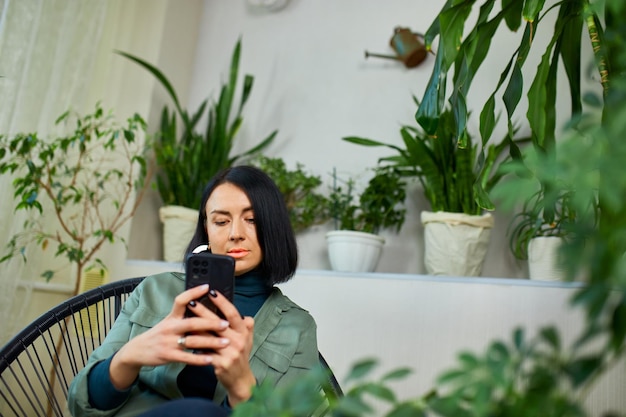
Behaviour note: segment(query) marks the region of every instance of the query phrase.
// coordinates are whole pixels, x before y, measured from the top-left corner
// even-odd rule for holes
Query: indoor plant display
[[[234,97],[238,79],[241,48],[241,40],[238,40],[232,53],[228,81],[221,86],[218,100],[209,102],[208,98],[203,101],[195,113],[191,114],[181,107],[175,90],[165,75],[153,65],[137,57],[121,51],[116,52],[140,65],[154,75],[168,93],[176,110],[171,112],[167,106],[163,107],[159,128],[155,134],[154,153],[158,169],[156,177],[157,187],[164,205],[159,212],[164,225],[164,260],[169,261],[181,261],[185,246],[193,233],[197,219],[197,214],[204,186],[216,172],[260,151],[270,144],[276,135],[276,130],[252,148],[240,154],[230,155],[234,141],[243,121],[242,112],[252,90],[254,77],[246,73],[244,78],[240,101],[233,114]],[[208,118],[206,127],[200,128],[200,121],[205,117],[205,109]]]
[[[272,158],[261,155],[252,160],[253,164],[265,171],[276,183],[284,197],[289,212],[291,223],[296,233],[300,232],[312,226],[324,223],[329,219],[327,198],[317,191],[322,183],[321,177],[305,172],[303,164],[297,162],[295,170],[289,170],[282,158]]]
[[[145,121],[138,115],[129,118],[125,126],[118,125],[111,114],[106,114],[98,103],[93,114],[81,115],[66,112],[56,120],[57,125],[75,122],[75,127],[68,134],[50,139],[40,137],[35,133],[0,136],[0,174],[13,175],[14,196],[17,201],[15,211],[26,210],[29,215],[20,232],[13,236],[8,245],[8,252],[0,261],[5,261],[15,256],[26,257],[30,247],[53,251],[55,257],[65,257],[70,264],[76,264],[73,295],[79,292],[82,277],[86,268],[99,268],[103,273],[106,268],[103,261],[96,256],[103,245],[124,239],[119,235],[120,228],[132,218],[149,184],[151,170],[147,170],[145,140],[139,136],[145,133]],[[56,273],[49,268],[41,275],[48,280]]]
[[[498,119],[496,115],[500,108],[506,109],[506,130],[505,141],[509,143],[512,154],[519,156],[518,161],[525,162],[514,140],[513,120],[519,125],[520,116],[518,107],[525,93],[528,100],[525,121],[529,129],[533,149],[552,159],[545,159],[549,167],[555,165],[556,133],[558,106],[557,97],[566,95],[556,89],[562,74],[566,75],[572,120],[577,121],[583,111],[582,70],[583,39],[589,39],[600,81],[598,85],[606,97],[613,86],[611,82],[619,73],[621,66],[615,58],[619,53],[612,49],[613,39],[607,40],[603,31],[608,27],[610,35],[622,40],[621,27],[610,19],[620,19],[614,13],[616,1],[598,2],[575,0],[553,4],[542,1],[524,1],[518,0],[503,2],[501,10],[493,10],[494,2],[487,0],[478,5],[473,2],[447,2],[425,34],[425,45],[429,51],[435,39],[439,39],[437,58],[428,84],[415,117],[419,125],[429,134],[434,134],[444,112],[444,103],[448,103],[454,115],[454,131],[459,135],[465,128],[468,118],[466,108],[470,91],[474,78],[489,54],[492,41],[500,28],[517,33],[519,44],[504,60],[494,59],[491,64],[499,65],[502,71],[497,83],[481,109],[480,116],[480,132],[483,145],[489,142],[494,133]],[[529,71],[525,66],[531,53],[538,50],[541,55],[536,70]],[[545,195],[547,184],[541,179],[539,199]],[[478,15],[470,26],[466,26],[467,20],[475,9]],[[540,202],[548,214],[556,209]],[[547,31],[545,35],[535,37],[539,29]],[[546,28],[545,17],[549,17],[550,28]],[[605,10],[604,3],[614,3]],[[502,97],[502,103],[497,103],[497,97]],[[596,97],[593,102],[601,103]],[[479,152],[484,153],[484,145]],[[539,38],[544,41],[535,42]]]
[[[601,210],[598,224],[591,218],[577,216],[563,251],[572,278],[575,270],[587,270],[589,283],[575,288],[572,307],[584,309],[586,321],[571,343],[554,328],[545,327],[534,336],[520,329],[513,331],[511,340],[494,340],[482,354],[461,351],[457,365],[441,374],[432,390],[398,402],[392,390],[368,381],[349,388],[347,401],[338,400],[331,405],[340,414],[355,416],[374,415],[369,408],[349,394],[369,394],[391,403],[393,408],[387,415],[505,417],[538,415],[545,416],[587,416],[586,399],[591,391],[605,389],[600,383],[602,375],[620,368],[626,349],[626,285],[624,264],[626,220],[626,183],[623,175],[626,129],[626,26],[622,18],[626,13],[626,2],[615,0],[603,2],[573,1],[554,3],[514,1],[501,2],[504,12],[491,13],[494,1],[486,0],[479,2],[447,2],[432,26],[441,34],[438,59],[441,66],[443,51],[447,51],[447,67],[436,66],[432,79],[432,109],[445,100],[437,97],[445,92],[446,73],[452,64],[466,77],[476,73],[500,22],[515,30],[525,21],[526,31],[520,31],[523,40],[506,72],[515,66],[512,87],[507,89],[506,99],[512,104],[522,86],[520,69],[536,29],[545,13],[558,13],[554,33],[556,39],[566,34],[565,42],[551,42],[546,58],[566,57],[570,64],[581,57],[574,52],[580,50],[581,30],[589,30],[598,59],[604,86],[602,116],[586,111],[576,116],[577,131],[559,149],[559,157],[554,164],[539,166],[534,175],[548,189],[561,187],[558,181],[567,178],[569,184],[575,185],[576,195],[567,201],[577,214],[584,213],[597,195]],[[275,415],[298,415],[303,398],[293,405],[288,401],[294,394],[270,393],[252,397],[256,405],[277,404],[291,405],[290,414],[282,410]],[[524,178],[512,177],[502,185],[519,204],[532,197],[536,191],[536,183],[530,191],[525,187]],[[447,89],[458,94],[454,104],[462,107],[471,79],[458,77],[459,88]],[[551,125],[555,120],[554,106],[528,106],[544,115]],[[536,84],[544,93],[553,94],[551,87],[556,77],[549,77]],[[548,63],[527,74],[540,77],[547,75]],[[604,410],[603,416],[624,415],[622,410]],[[478,17],[475,27],[464,26],[469,16]],[[234,410],[236,416],[245,416],[246,407]],[[555,45],[564,50],[552,54]],[[309,392],[299,385],[297,392]],[[581,89],[572,88],[573,95]],[[577,239],[582,234],[586,242]]]
[[[375,270],[385,241],[383,237],[378,235],[380,230],[386,228],[398,231],[404,222],[406,211],[404,207],[404,203],[406,196],[405,185],[397,169],[390,167],[376,167],[373,176],[357,199],[355,191],[355,182],[351,179],[341,181],[333,171],[333,184],[329,199],[329,214],[333,221],[336,230],[328,232],[326,236],[331,266],[333,270],[349,272],[371,272]]]
[[[422,213],[422,222],[425,226],[425,264],[427,273],[437,275],[474,276],[480,275],[494,220],[489,212],[483,214],[483,210],[493,210],[494,206],[488,194],[491,189],[501,178],[502,174],[496,170],[500,155],[508,148],[507,142],[489,146],[483,160],[477,158],[477,146],[465,129],[457,139],[455,132],[454,114],[447,109],[441,115],[434,135],[429,135],[418,127],[403,126],[400,131],[405,147],[359,137],[344,137],[345,141],[366,146],[383,146],[395,151],[396,155],[380,158],[381,163],[394,167],[405,177],[415,177],[420,181],[425,196],[432,209]]]

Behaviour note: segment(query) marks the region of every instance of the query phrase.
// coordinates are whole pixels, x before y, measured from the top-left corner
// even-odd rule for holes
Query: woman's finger
[[[191,317],[181,320],[177,331],[184,334],[190,333],[219,332],[224,330],[229,327],[229,322],[220,318],[207,310],[210,316],[202,317]],[[195,307],[196,310],[203,307]]]
[[[184,344],[186,349],[202,351],[209,353],[224,348],[230,344],[230,338],[216,336],[215,334],[205,332],[203,333],[198,333],[190,334],[184,337]]]
[[[206,294],[209,290],[208,284],[203,284],[189,289],[181,293],[174,299],[174,303],[172,309],[171,314],[177,317],[183,317],[186,309],[190,301],[195,300],[201,297]]]
[[[221,311],[225,318],[229,323],[231,328],[235,330],[240,330],[244,328],[243,319],[241,315],[235,306],[224,296],[218,291],[209,289],[209,296],[211,300],[217,308]]]

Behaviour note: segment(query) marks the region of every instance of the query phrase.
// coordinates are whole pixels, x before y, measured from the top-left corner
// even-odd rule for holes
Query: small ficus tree
[[[120,228],[132,218],[149,183],[150,171],[146,164],[146,148],[141,137],[145,132],[146,123],[138,114],[128,118],[125,125],[118,125],[111,113],[105,113],[98,102],[93,113],[82,116],[69,111],[62,114],[54,123],[59,127],[74,124],[67,134],[50,139],[39,137],[37,133],[20,133],[10,137],[6,135],[0,136],[0,173],[13,176],[15,211],[28,211],[28,216],[20,232],[10,238],[5,255],[0,260],[4,262],[19,255],[26,261],[28,247],[36,247],[42,250],[55,250],[54,257],[63,257],[76,266],[75,295],[79,288],[81,275],[86,268],[97,267],[104,271],[105,265],[96,255],[104,244],[124,240],[119,234]],[[41,275],[48,281],[54,276],[55,271],[47,270]]]

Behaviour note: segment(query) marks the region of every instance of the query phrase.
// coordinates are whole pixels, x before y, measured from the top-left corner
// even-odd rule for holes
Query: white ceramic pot
[[[343,230],[327,232],[326,236],[329,258],[332,270],[344,272],[374,272],[379,261],[385,239],[377,235],[369,233]]]
[[[558,251],[563,241],[562,238],[553,236],[536,237],[530,240],[528,246],[528,255],[529,277],[532,280],[557,281],[563,281],[565,276],[564,270],[558,266]]]
[[[198,219],[198,211],[196,210],[180,206],[171,205],[169,206],[164,206],[159,209],[159,217],[163,225],[163,245],[164,255],[163,257],[166,262],[182,262],[185,251],[195,231]]]

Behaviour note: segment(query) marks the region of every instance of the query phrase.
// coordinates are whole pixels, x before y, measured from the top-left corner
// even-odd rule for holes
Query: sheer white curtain
[[[147,117],[153,81],[138,71],[132,72],[120,56],[113,54],[113,49],[122,49],[155,60],[159,53],[168,0],[0,0],[0,134],[37,131],[41,136],[52,132],[55,119],[70,107],[79,111],[91,111],[97,101],[102,101],[106,109],[112,108],[120,121],[135,111]],[[26,265],[19,258],[0,265],[0,346],[24,324],[19,319],[29,307],[32,282],[44,280],[39,276],[46,261],[35,251],[30,251]],[[13,209],[11,178],[2,174],[0,181],[0,253],[4,254],[4,246],[11,236],[20,230],[25,213],[14,214]]]

